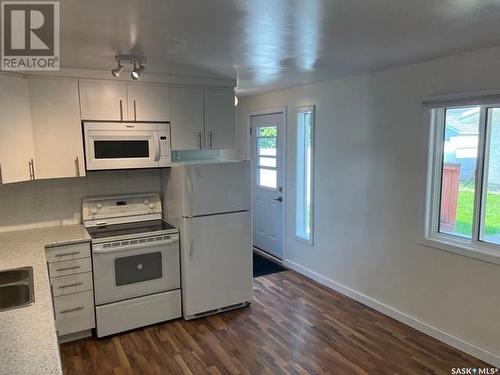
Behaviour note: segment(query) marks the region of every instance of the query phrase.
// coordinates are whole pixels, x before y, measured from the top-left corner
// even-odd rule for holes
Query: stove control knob
[[[91,209],[91,214],[94,215],[97,213],[97,210],[94,208]]]
[[[102,204],[103,203],[98,202],[96,206],[98,208],[96,209],[101,209],[103,207]]]
[[[145,199],[144,202],[145,205],[148,205],[149,204],[149,200],[147,199]]]
[[[150,209],[154,209],[155,205],[153,203],[149,203],[149,207]]]

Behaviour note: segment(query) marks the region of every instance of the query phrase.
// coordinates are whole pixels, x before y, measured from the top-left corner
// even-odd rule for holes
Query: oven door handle
[[[173,244],[179,242],[177,235],[176,238],[171,239],[167,240],[148,242],[130,246],[131,245],[126,245],[114,247],[110,248],[92,249],[93,254],[104,254],[117,252],[127,250],[133,250],[146,248],[150,247],[154,247]]]

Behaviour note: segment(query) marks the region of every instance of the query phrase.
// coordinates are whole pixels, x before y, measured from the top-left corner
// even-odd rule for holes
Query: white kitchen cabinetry
[[[128,111],[127,104],[127,93],[126,84],[121,82],[97,81],[79,81],[81,120],[88,120],[115,121],[122,121],[127,120],[127,115]]]
[[[231,89],[204,89],[205,132],[207,149],[230,149],[234,148],[235,126],[234,91]]]
[[[78,83],[73,80],[47,79],[29,79],[28,84],[29,88],[35,151],[35,161],[34,166],[36,179],[78,177],[85,175],[85,170],[81,124],[79,110]]]
[[[204,148],[204,124],[203,101],[203,93],[201,88],[170,88],[171,119],[172,150],[195,150]]]
[[[235,125],[234,102],[234,89],[207,88],[203,89],[197,88],[171,88],[170,92],[171,114],[172,150],[220,149],[234,149]]]
[[[169,88],[165,86],[155,85],[127,84],[128,109],[128,121],[152,121],[165,122],[170,121],[170,111]]]
[[[77,244],[46,248],[46,257],[48,262],[49,274],[53,300],[57,332],[61,342],[65,342],[91,335],[91,329],[95,328],[95,319],[92,274],[90,251],[90,244],[86,242]]]
[[[31,122],[28,85],[26,79],[20,77],[5,75],[0,75],[0,183],[9,183],[29,180],[33,178],[32,162],[34,158],[34,151],[33,134]]]

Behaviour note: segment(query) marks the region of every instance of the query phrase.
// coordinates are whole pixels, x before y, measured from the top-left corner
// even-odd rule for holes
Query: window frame
[[[295,162],[296,182],[295,201],[296,205],[295,220],[295,239],[311,246],[314,246],[314,225],[315,203],[314,192],[315,170],[315,105],[310,106],[305,106],[297,107],[295,112],[296,124],[296,138],[295,149],[296,153]],[[298,200],[299,202],[298,176],[299,160],[298,156],[300,151],[298,143],[299,139],[299,127],[298,118],[299,114],[308,112],[311,112],[311,160],[310,167],[311,171],[310,188],[310,198],[311,202],[310,207],[310,218],[311,222],[310,227],[309,239],[303,237],[299,235],[299,229],[298,225],[299,217]],[[305,191],[304,187],[301,191]],[[305,198],[301,197],[299,198],[303,199]]]
[[[474,105],[453,105],[430,109],[430,121],[428,165],[427,180],[424,237],[421,243],[428,246],[495,264],[500,264],[500,245],[486,242],[481,240],[481,232],[484,221],[483,214],[486,196],[483,192],[487,185],[487,181],[485,177],[486,158],[489,151],[488,136],[491,132],[488,126],[488,108],[500,108],[500,104]],[[442,173],[444,162],[444,147],[445,113],[446,109],[469,107],[480,107],[478,150],[476,166],[474,209],[471,239],[444,233],[439,231],[441,204]]]

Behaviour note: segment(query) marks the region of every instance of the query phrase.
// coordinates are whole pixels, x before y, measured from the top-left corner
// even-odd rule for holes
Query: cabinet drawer
[[[93,290],[92,273],[88,271],[88,273],[79,274],[52,278],[50,281],[52,287],[54,297],[76,293]]]
[[[95,328],[95,320],[93,296],[93,292],[90,291],[70,295],[55,297],[54,300],[54,305],[58,335],[62,336],[90,329]]]
[[[46,258],[49,263],[90,257],[90,243],[80,243],[78,244],[62,246],[52,247],[46,249]]]
[[[60,262],[54,263],[49,263],[49,272],[50,278],[75,274],[89,272],[91,272],[92,268],[91,263],[91,258],[85,258],[83,259],[79,259]]]

